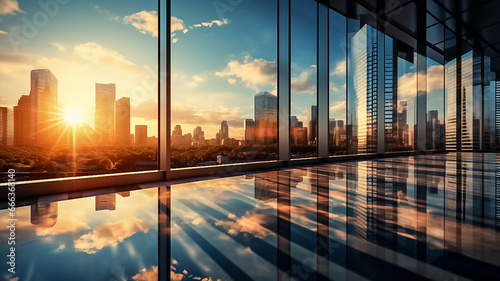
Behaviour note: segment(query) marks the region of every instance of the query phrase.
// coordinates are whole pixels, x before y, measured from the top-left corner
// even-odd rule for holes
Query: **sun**
[[[81,110],[79,109],[69,109],[65,114],[65,119],[67,123],[74,125],[80,124],[83,120],[83,114]]]

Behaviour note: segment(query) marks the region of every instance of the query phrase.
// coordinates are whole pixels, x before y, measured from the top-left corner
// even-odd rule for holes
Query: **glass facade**
[[[6,183],[8,170],[15,171],[17,181],[25,181],[142,171],[158,169],[158,59],[158,1],[122,1],[119,6],[108,1],[43,1],[37,2],[20,0],[2,2],[0,12],[0,39],[1,59],[0,84],[2,88],[0,99],[0,171],[2,183]]]
[[[198,0],[185,1],[173,0],[159,13],[159,1],[124,1],[121,10],[111,4],[67,3],[58,5],[58,15],[31,38],[8,28],[23,23],[21,13],[35,14],[38,8],[27,1],[17,1],[20,8],[0,17],[0,45],[6,58],[2,61],[8,71],[0,72],[0,84],[4,88],[0,101],[0,172],[5,177],[10,168],[19,172],[19,180],[32,180],[114,173],[156,171],[164,177],[181,169],[205,166],[211,168],[231,164],[270,162],[277,166],[304,158],[326,158],[340,155],[381,154],[388,152],[497,150],[500,136],[500,92],[496,74],[497,59],[493,49],[476,47],[470,38],[456,35],[471,33],[451,21],[443,21],[442,9],[427,0],[423,14],[424,35],[416,27],[421,21],[413,1],[401,3],[403,10],[390,6],[377,7],[352,1],[354,9],[344,9],[333,2],[329,8],[314,0],[232,1],[226,5]],[[375,12],[379,9],[390,15],[396,24],[378,22]],[[5,38],[16,39],[18,44],[12,49]],[[70,21],[68,14],[78,10],[84,11]],[[97,22],[90,23],[85,15],[98,17]],[[403,22],[407,29],[396,27]]]

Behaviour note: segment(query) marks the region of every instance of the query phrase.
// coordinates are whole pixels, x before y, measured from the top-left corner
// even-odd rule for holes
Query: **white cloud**
[[[51,43],[51,45],[55,47],[60,51],[63,52],[67,51],[66,50],[66,49],[62,44],[55,42]]]
[[[0,34],[6,35],[7,34],[8,34],[6,31],[0,30]]]
[[[228,231],[228,235],[236,236],[240,233],[250,233],[258,238],[263,238],[269,235],[274,235],[276,234],[264,226],[269,223],[269,215],[264,211],[256,209],[251,210],[246,212],[242,218],[234,220],[220,220],[215,223],[217,226],[221,226]],[[229,215],[227,219],[231,219]],[[232,217],[234,219],[234,214]]]
[[[333,106],[330,107],[330,111],[334,112],[341,111],[345,111],[346,107],[346,101],[338,101],[340,102],[336,102]]]
[[[19,8],[19,4],[17,0],[0,0],[0,15],[14,14],[19,13],[25,13]]]
[[[215,75],[221,77],[230,77],[234,80],[228,81],[229,83],[233,84],[237,81],[233,77],[239,78],[249,88],[259,91],[259,86],[266,86],[268,85],[275,86],[277,78],[277,65],[275,61],[268,61],[264,59],[252,59],[248,55],[242,63],[236,60],[229,62],[225,70],[221,72],[216,72]]]
[[[135,217],[131,217],[114,222],[105,224],[95,227],[92,233],[85,234],[78,239],[74,241],[74,246],[76,251],[84,252],[88,254],[94,254],[106,246],[116,245],[125,239],[141,231],[147,233],[152,225]]]
[[[134,276],[132,278],[133,280],[138,281],[149,281],[158,280],[158,266],[152,266],[150,270],[148,270],[145,268],[144,268],[138,273]]]
[[[126,24],[130,24],[138,29],[141,33],[146,34],[150,33],[154,37],[158,37],[158,16],[156,11],[144,11],[139,12],[125,17],[124,21]],[[171,32],[175,31],[173,28]],[[178,30],[185,29],[183,28]]]
[[[182,31],[186,29],[184,24],[183,20],[178,18],[174,16],[172,16],[171,19],[171,33],[172,33],[176,31]]]
[[[204,78],[198,75],[194,75],[193,77],[192,75],[193,80],[194,80],[199,83],[206,81]]]
[[[313,76],[317,73],[316,72],[314,68],[313,71],[309,70],[306,70],[301,73],[298,77],[292,77],[291,80],[291,88],[292,92],[305,93],[315,93],[316,91],[316,80]]]
[[[119,16],[115,16],[111,14],[108,10],[102,8],[98,5],[94,5],[94,10],[100,14],[102,14],[104,15],[111,21],[119,22],[120,21],[120,17]]]
[[[233,78],[229,78],[228,81],[228,83],[232,84],[236,84],[237,80]]]
[[[346,60],[342,60],[344,61],[338,62],[336,66],[332,73],[329,75],[345,75],[346,73]]]

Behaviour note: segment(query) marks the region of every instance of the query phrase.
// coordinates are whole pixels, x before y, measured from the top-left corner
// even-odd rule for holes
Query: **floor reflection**
[[[500,169],[500,154],[453,153],[445,155],[430,155],[344,163],[289,169],[140,190],[120,191],[97,194],[63,195],[38,199],[36,203],[18,209],[17,242],[19,275],[4,278],[18,277],[22,280],[319,280],[495,280],[500,270]],[[0,216],[6,221],[8,213],[2,209]],[[1,231],[3,237],[9,233]]]

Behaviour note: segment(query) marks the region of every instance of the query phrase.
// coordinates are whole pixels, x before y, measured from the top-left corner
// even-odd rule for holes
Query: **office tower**
[[[308,128],[304,127],[293,127],[292,136],[292,144],[297,145],[307,145],[308,143]]]
[[[314,144],[316,143],[317,139],[317,106],[314,105],[309,108],[308,119],[309,117],[308,134],[308,139],[309,143]]]
[[[407,101],[399,101],[397,109],[397,119],[398,139],[398,143],[404,145],[402,146],[406,146],[410,144],[409,127],[407,121],[407,113],[408,105]]]
[[[377,31],[368,25],[364,25],[351,39],[351,47],[349,58],[349,73],[352,78],[348,80],[349,84],[348,95],[348,114],[351,127],[348,131],[349,135],[349,153],[360,153],[375,152],[376,148],[377,100],[377,74],[377,59],[378,53],[377,40]]]
[[[495,95],[495,101],[496,99],[495,106],[495,122],[496,126],[495,131],[495,136],[496,140],[497,140],[495,149],[500,149],[500,81],[495,81],[493,84]]]
[[[446,150],[457,150],[458,146],[457,133],[460,133],[457,129],[457,92],[457,82],[456,84],[457,76],[457,61],[458,60],[454,59],[445,65],[445,90],[447,106],[446,127]]]
[[[171,146],[175,147],[179,147],[184,145],[183,137],[182,133],[182,129],[180,125],[175,125],[174,129],[172,133],[171,140]]]
[[[150,146],[156,147],[158,144],[158,138],[155,136],[149,136],[151,137],[147,137],[147,145]]]
[[[103,145],[109,145],[113,144],[114,138],[114,114],[115,110],[116,88],[115,84],[105,84],[95,83],[95,130],[99,137],[99,140],[98,144]]]
[[[25,146],[30,145],[30,140],[31,106],[31,98],[27,95],[23,95],[19,100],[17,106],[14,107],[14,145],[19,146]]]
[[[100,195],[95,196],[95,209],[96,211],[105,210],[110,210],[112,211],[116,209],[116,196],[115,192],[110,194]]]
[[[9,145],[10,138],[10,134],[13,128],[12,129],[12,124],[10,124],[12,121],[12,110],[6,107],[0,107],[0,146],[5,146]]]
[[[184,144],[183,145],[187,147],[191,146],[192,142],[192,134],[190,133],[188,133],[183,136],[183,140]]]
[[[130,145],[130,98],[124,97],[116,101],[116,117],[115,122],[116,120],[115,140],[117,145]]]
[[[254,144],[255,138],[255,124],[254,120],[250,119],[246,119],[244,122],[244,133],[245,131],[244,144],[246,145],[250,145]]]
[[[36,225],[42,227],[52,227],[56,224],[58,216],[58,202],[53,202],[51,203],[47,203],[41,204],[31,205],[31,224]]]
[[[135,128],[135,145],[144,146],[148,145],[147,144],[147,125],[136,125]]]
[[[480,86],[481,82],[481,56],[479,56],[472,51],[462,55],[462,90],[461,103],[462,101],[461,114],[461,150],[477,150],[481,148],[481,133],[482,107],[483,99]]]
[[[299,121],[297,117],[298,116],[291,116],[290,119],[290,126],[296,127],[300,127],[297,125],[299,125]]]
[[[218,131],[215,136],[215,141],[217,145],[222,145],[222,141],[221,132],[219,129],[219,133]]]
[[[255,139],[257,143],[266,144],[270,144],[276,142],[277,138],[277,97],[273,95],[268,92],[264,91],[259,93],[255,95],[254,107],[255,121]]]
[[[193,131],[193,145],[196,146],[204,145],[205,143],[205,139],[204,132],[200,126],[197,126]]]
[[[337,123],[335,119],[336,118],[330,118],[329,121],[329,134],[333,133],[334,128],[336,127]]]
[[[228,126],[227,121],[223,120],[221,123],[221,127],[220,131],[221,135],[221,139],[223,140],[229,137],[229,133],[228,130],[229,130]]]
[[[31,70],[31,85],[30,100],[31,110],[29,127],[30,125],[30,144],[40,146],[53,146],[61,133],[57,128],[59,110],[58,109],[58,81],[51,71],[46,69]]]

